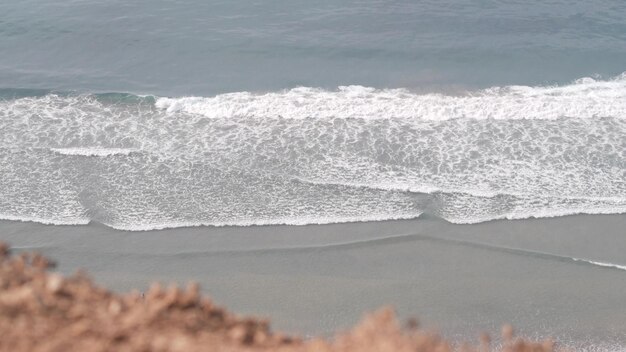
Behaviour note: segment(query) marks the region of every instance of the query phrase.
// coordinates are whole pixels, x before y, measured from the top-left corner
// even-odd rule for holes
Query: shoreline
[[[477,330],[496,331],[501,324],[510,322],[525,335],[539,339],[554,335],[571,344],[626,346],[626,334],[617,329],[626,324],[626,308],[621,304],[626,287],[625,271],[563,260],[559,257],[624,265],[626,215],[579,215],[556,218],[495,221],[470,225],[456,225],[428,217],[411,220],[297,226],[199,227],[140,232],[119,231],[100,225],[56,226],[0,220],[0,240],[10,243],[16,251],[37,250],[60,261],[59,271],[67,275],[82,267],[107,288],[120,292],[136,288],[146,290],[152,281],[183,283],[195,280],[220,303],[245,314],[272,317],[273,324],[278,330],[307,336],[324,335],[353,325],[362,313],[383,305],[393,304],[401,317],[419,316],[425,324],[459,340],[474,338]]]
[[[288,218],[281,218],[265,220],[256,220],[235,222],[213,223],[200,222],[196,223],[177,222],[167,223],[157,223],[149,225],[130,225],[123,227],[118,227],[87,219],[76,219],[72,221],[53,220],[34,217],[23,217],[0,214],[0,222],[18,222],[49,226],[102,226],[118,232],[150,232],[155,231],[186,230],[194,228],[236,228],[278,226],[311,226],[334,225],[381,222],[421,220],[425,218],[429,221],[433,219],[451,225],[474,225],[502,221],[513,221],[536,220],[583,216],[605,215],[614,216],[626,215],[626,212],[617,211],[611,210],[579,211],[565,211],[541,216],[529,215],[518,216],[504,215],[500,217],[489,218],[481,220],[457,222],[431,215],[423,212],[416,214],[377,215],[369,217],[358,216],[350,217],[306,219]]]
[[[392,308],[384,307],[364,316],[360,323],[349,330],[337,333],[332,337],[303,338],[272,331],[268,320],[238,316],[217,305],[208,297],[201,294],[197,283],[189,282],[185,288],[152,284],[146,295],[135,290],[124,294],[116,294],[96,285],[84,273],[65,277],[49,270],[55,267],[54,262],[38,253],[26,252],[14,255],[7,244],[0,242],[0,330],[4,333],[0,343],[0,350],[21,351],[43,350],[50,351],[80,350],[161,351],[272,351],[295,352],[393,351],[450,352],[459,348],[457,343],[447,341],[435,332],[421,329],[416,319],[409,319],[401,326]],[[516,337],[511,325],[503,325],[500,339],[493,342],[488,334],[482,333],[478,343],[463,343],[461,351],[472,350],[520,352],[529,350],[546,352],[561,351],[550,338],[537,342]]]

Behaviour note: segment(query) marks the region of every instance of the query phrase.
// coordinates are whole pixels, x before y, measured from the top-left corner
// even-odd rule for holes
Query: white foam
[[[533,209],[521,211],[510,212],[506,212],[502,214],[494,214],[486,216],[474,216],[470,213],[461,218],[453,217],[442,217],[447,221],[456,224],[474,224],[498,220],[519,220],[535,218],[550,218],[575,215],[580,215],[584,214],[589,215],[604,215],[621,214],[626,213],[626,206],[618,207],[582,208],[540,209]]]
[[[598,266],[618,269],[626,271],[626,265],[621,265],[610,263],[594,261],[585,259],[573,258],[571,258],[575,261],[585,262],[591,264]]]
[[[614,79],[603,81],[590,78],[580,79],[569,85],[548,87],[511,86],[490,88],[460,96],[437,94],[416,94],[404,89],[378,89],[360,86],[341,86],[335,91],[328,91],[317,88],[301,87],[283,91],[260,94],[248,92],[238,92],[206,97],[159,98],[156,102],[157,108],[165,110],[169,113],[185,113],[199,115],[209,118],[249,117],[262,118],[273,118],[277,117],[293,119],[312,118],[352,118],[367,119],[416,118],[428,120],[442,120],[462,118],[483,119],[555,119],[565,117],[587,118],[610,117],[626,118],[626,75],[622,74]]]
[[[103,157],[117,155],[128,155],[132,153],[137,151],[136,149],[120,148],[109,148],[91,147],[87,148],[83,147],[84,148],[50,148],[50,150],[56,153],[64,155],[79,156],[90,156]]]
[[[90,223],[90,219],[86,218],[74,218],[70,219],[66,218],[46,218],[34,216],[24,216],[8,214],[0,214],[0,220],[4,220],[26,222],[34,222],[46,225],[85,225]]]
[[[0,194],[0,213],[27,214],[35,218],[71,218],[89,214],[96,220],[126,229],[146,229],[202,225],[225,226],[229,225],[304,224],[358,221],[375,220],[392,219],[424,211],[455,223],[474,223],[499,219],[518,219],[576,214],[613,214],[626,212],[626,186],[624,179],[623,137],[626,132],[626,74],[611,80],[581,79],[569,85],[546,87],[511,86],[490,88],[457,96],[438,94],[417,94],[405,89],[379,89],[349,85],[330,91],[314,88],[300,88],[263,94],[239,92],[207,97],[140,99],[101,98],[97,95],[50,95],[0,101]],[[91,162],[89,172],[75,172],[84,156]]]
[[[469,185],[464,188],[446,188],[428,184],[418,184],[396,183],[389,182],[385,183],[342,182],[324,182],[298,177],[294,177],[297,181],[317,185],[332,185],[390,191],[394,191],[418,193],[429,194],[442,193],[453,194],[455,193],[468,195],[481,198],[494,198],[500,196],[527,197],[528,192],[518,192],[503,190],[492,190],[476,189]],[[556,198],[567,200],[579,200],[598,201],[620,203],[626,202],[626,197],[614,196],[607,197],[603,196],[575,196],[571,195],[554,193],[544,193],[540,196]]]
[[[147,231],[186,227],[212,226],[215,227],[238,226],[242,227],[255,226],[284,225],[304,226],[307,225],[319,225],[340,223],[361,222],[372,222],[394,220],[406,220],[418,218],[422,213],[418,212],[409,214],[379,214],[356,216],[332,217],[333,216],[323,217],[284,217],[268,219],[259,219],[241,220],[218,222],[205,221],[201,222],[171,222],[140,224],[103,224],[112,228],[123,231]]]

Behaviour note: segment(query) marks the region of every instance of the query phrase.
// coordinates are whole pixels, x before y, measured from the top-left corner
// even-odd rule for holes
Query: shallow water
[[[410,220],[299,226],[202,227],[133,232],[126,232],[95,224],[84,226],[54,226],[0,220],[0,236],[16,246],[17,251],[38,250],[58,260],[60,271],[67,274],[84,267],[99,283],[121,292],[136,288],[146,291],[151,281],[184,283],[190,280],[198,281],[217,303],[242,314],[252,314],[271,318],[274,329],[306,335],[327,334],[353,325],[363,313],[384,305],[394,305],[401,317],[418,316],[423,327],[436,328],[453,340],[475,340],[481,330],[497,335],[501,324],[513,323],[521,334],[535,338],[553,337],[577,351],[623,351],[626,344],[626,309],[622,303],[626,282],[626,270],[589,263],[604,262],[626,267],[624,258],[626,215],[580,215],[546,219],[502,220],[470,225],[455,225],[433,218]]]

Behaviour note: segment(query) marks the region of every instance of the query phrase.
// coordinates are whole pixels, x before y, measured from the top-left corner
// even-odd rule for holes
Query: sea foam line
[[[86,218],[62,219],[58,219],[46,218],[34,216],[19,216],[7,214],[0,214],[0,220],[16,221],[25,222],[33,222],[45,225],[86,225],[90,223],[90,219]]]
[[[290,217],[225,221],[220,222],[212,221],[182,222],[172,221],[166,222],[116,224],[110,223],[102,223],[102,225],[121,231],[146,231],[178,228],[207,226],[216,227],[241,226],[241,227],[256,226],[288,225],[299,226],[382,221],[405,220],[417,219],[424,213],[420,211],[415,213],[379,214],[356,216],[316,217]],[[571,209],[534,212],[509,213],[498,215],[460,219],[445,217],[439,217],[443,220],[456,225],[470,225],[499,220],[521,220],[534,218],[538,219],[577,215],[612,215],[626,213],[626,209],[605,208],[601,209]],[[32,216],[19,216],[4,214],[0,214],[0,220],[6,220],[28,222],[34,222],[49,225],[86,225],[92,221],[88,218],[64,219],[55,219]]]
[[[626,206],[618,207],[605,207],[592,209],[586,208],[573,208],[565,209],[543,210],[534,212],[532,211],[512,212],[496,215],[484,217],[473,217],[465,219],[460,219],[441,217],[445,220],[451,223],[461,225],[469,225],[498,220],[517,220],[551,218],[576,215],[609,215],[622,214],[626,213]]]
[[[136,149],[124,148],[113,148],[91,147],[78,147],[76,148],[50,148],[50,150],[54,152],[62,155],[77,156],[92,156],[103,157],[115,155],[128,155],[137,151]]]
[[[571,258],[575,261],[584,262],[595,265],[599,266],[604,267],[614,268],[626,271],[626,265],[621,265],[610,263],[587,260],[588,259]]]
[[[262,219],[218,222],[205,221],[191,222],[169,222],[145,224],[117,224],[103,223],[103,225],[122,231],[143,231],[160,230],[176,228],[208,226],[215,227],[240,226],[242,227],[257,226],[290,225],[299,226],[362,222],[369,222],[395,220],[406,220],[415,219],[421,216],[422,212],[398,214],[378,214],[358,216],[332,217],[301,217],[295,218],[287,217],[267,219]]]
[[[626,118],[626,73],[610,80],[580,79],[568,85],[547,87],[511,86],[497,87],[471,92],[458,96],[439,94],[417,94],[405,89],[381,89],[359,86],[341,86],[332,91],[309,87],[300,87],[282,91],[259,94],[248,92],[236,92],[207,97],[158,98],[155,103],[156,107],[170,113],[186,113],[212,118],[244,117],[301,119],[306,118],[352,118],[365,119],[418,118],[428,120],[443,120],[463,118],[482,119],[556,119],[565,117],[584,118],[596,118],[607,117]]]
[[[509,196],[521,198],[529,197],[530,193],[515,192],[503,190],[486,190],[470,188],[446,188],[428,184],[418,185],[403,183],[371,183],[351,182],[321,181],[313,180],[297,176],[288,176],[297,181],[308,184],[324,186],[327,185],[388,191],[394,191],[429,194],[441,193],[446,194],[466,194],[474,197],[483,198],[494,198],[500,196]],[[603,201],[610,202],[626,202],[626,198],[613,196],[609,197],[599,196],[575,196],[561,194],[543,193],[542,197],[556,198],[560,199],[575,200]]]

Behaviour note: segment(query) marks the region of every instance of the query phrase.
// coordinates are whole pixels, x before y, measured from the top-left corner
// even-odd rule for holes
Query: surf
[[[77,156],[89,156],[102,157],[118,155],[122,155],[126,156],[132,153],[138,152],[137,150],[128,148],[113,148],[91,147],[82,147],[80,148],[50,148],[50,150],[54,152],[62,155]]]
[[[84,223],[84,218],[119,229],[136,230],[194,226],[249,226],[273,224],[297,225],[414,218],[424,214],[462,225],[502,219],[522,219],[587,214],[617,214],[626,213],[626,160],[623,153],[623,137],[626,133],[626,74],[608,79],[584,78],[559,86],[503,86],[451,94],[414,92],[409,89],[342,86],[334,90],[302,87],[270,92],[232,92],[209,97],[161,97],[123,93],[83,93],[46,91],[6,93],[0,103],[0,131],[0,214],[19,219]]]
[[[212,118],[223,118],[247,116],[257,118],[269,118],[276,117],[292,119],[314,118],[373,119],[404,118],[410,119],[441,120],[465,118],[476,119],[555,119],[564,117],[593,118],[613,116],[623,118],[626,110],[626,73],[605,81],[588,78],[579,79],[568,85],[543,87],[517,86],[493,87],[459,95],[431,94],[416,94],[407,89],[380,89],[355,85],[338,87],[334,92],[312,87],[299,87],[279,92],[260,93],[242,92],[222,94],[212,97],[157,98],[155,106],[171,114],[185,113]]]

